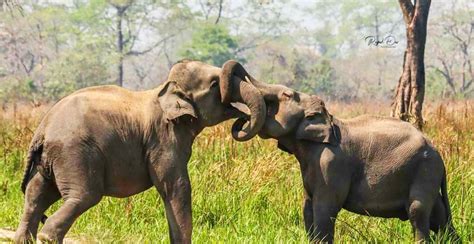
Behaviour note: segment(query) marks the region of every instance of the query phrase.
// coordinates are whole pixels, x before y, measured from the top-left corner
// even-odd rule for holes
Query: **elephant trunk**
[[[232,134],[233,138],[239,141],[245,141],[250,139],[256,135],[262,127],[265,121],[266,111],[266,105],[260,91],[251,83],[247,81],[248,74],[239,62],[229,60],[223,66],[220,78],[220,84],[221,98],[223,103],[227,104],[231,102],[241,102],[247,105],[250,111],[250,118],[240,118],[232,125]]]
[[[249,82],[250,82],[259,90],[263,97],[265,101],[278,101],[278,94],[283,90],[287,90],[288,88],[282,85],[276,84],[269,84],[262,82],[261,82],[250,76],[249,77]]]
[[[223,74],[228,74],[234,72],[234,75],[236,75],[240,78],[252,84],[256,87],[265,100],[270,100],[277,101],[278,99],[277,97],[280,91],[288,89],[287,87],[281,85],[275,84],[269,84],[259,81],[247,73],[245,69],[238,63],[232,60],[225,63],[223,67]],[[231,95],[233,90],[228,88],[231,88],[229,84],[231,83],[227,80],[225,80],[221,86],[221,94],[223,103],[227,103],[231,102]]]

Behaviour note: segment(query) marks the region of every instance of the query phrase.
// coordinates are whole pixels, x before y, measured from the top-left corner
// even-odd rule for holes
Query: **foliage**
[[[82,52],[65,52],[53,62],[50,63],[45,69],[45,83],[43,89],[44,96],[51,98],[53,100],[67,95],[75,90],[86,87],[102,84],[106,84],[109,77],[108,69],[110,62],[109,57],[100,55],[100,53],[95,53],[91,50],[85,47]]]
[[[110,60],[113,56],[106,48],[111,44],[107,36],[99,34],[106,20],[102,20],[96,15],[103,11],[104,3],[100,1],[92,1],[89,5],[85,5],[74,10],[69,10],[65,7],[60,5],[34,5],[35,11],[25,16],[11,16],[5,21],[7,34],[3,41],[10,43],[2,54],[9,60],[7,68],[8,76],[4,81],[7,85],[13,80],[17,81],[3,88],[15,93],[16,99],[34,100],[39,97],[55,100],[77,89],[88,86],[107,83],[109,79],[109,70]],[[18,32],[17,28],[25,28]],[[35,89],[21,89],[30,87]]]
[[[403,32],[402,16],[399,9],[398,3],[394,1],[377,1],[365,0],[363,1],[339,1],[330,3],[323,1],[319,1],[312,4],[312,7],[306,11],[311,11],[324,24],[313,32],[311,37],[317,41],[319,49],[323,55],[331,57],[345,57],[353,55],[357,55],[357,51],[368,44],[363,40],[367,36],[376,36],[380,39],[388,34],[395,35],[399,40]]]
[[[309,93],[323,94],[328,96],[334,93],[334,89],[336,88],[333,83],[334,77],[334,71],[331,65],[329,60],[325,59],[321,59],[321,60],[317,62],[311,70],[310,69],[311,74],[309,77],[301,79],[301,87],[299,90]]]
[[[335,84],[335,72],[330,60],[317,54],[316,50],[301,47],[297,48],[285,47],[283,42],[269,42],[267,45],[257,48],[255,54],[259,58],[249,63],[249,67],[258,66],[257,77],[264,77],[262,80],[269,83],[276,83],[285,85],[298,90],[309,93],[315,93],[320,95],[331,96],[340,87]]]
[[[474,75],[472,47],[474,28],[474,10],[468,6],[466,2],[461,2],[457,5],[453,4],[442,11],[441,15],[434,18],[432,24],[429,29],[430,33],[435,41],[427,40],[427,49],[428,53],[432,58],[427,60],[427,66],[429,71],[439,73],[440,82],[445,83],[445,90],[443,90],[443,95],[448,95],[454,97],[468,97],[474,95]]]
[[[234,54],[238,46],[236,39],[230,35],[226,27],[222,25],[203,25],[194,32],[189,43],[184,46],[180,54],[183,58],[187,58],[197,60],[215,65],[220,66],[228,60],[231,59],[236,59]]]
[[[428,69],[426,72],[426,80],[430,82],[426,82],[425,94],[426,98],[434,100],[436,99],[443,98],[453,97],[461,99],[463,98],[461,94],[459,94],[459,97],[455,97],[454,94],[452,94],[450,89],[443,76],[438,72],[432,69]]]
[[[20,100],[24,97],[37,95],[37,88],[33,80],[27,80],[25,81],[21,80],[17,80],[10,78],[12,79],[8,79],[4,80],[5,84],[1,86],[0,87],[0,100],[3,104],[9,101],[15,101],[15,102]],[[34,100],[34,96],[33,99],[31,100]]]
[[[178,1],[79,0],[75,1],[27,1],[22,4],[22,11],[10,11],[6,8],[1,9],[0,28],[0,90],[4,91],[3,100],[13,99],[26,100],[38,99],[55,100],[72,91],[86,86],[111,83],[117,80],[119,67],[123,66],[124,87],[142,89],[155,87],[166,78],[167,72],[176,61],[183,58],[197,59],[219,66],[229,58],[243,62],[252,75],[262,80],[283,84],[334,99],[347,101],[357,99],[391,99],[395,85],[399,77],[405,42],[405,31],[399,6],[396,1],[357,1],[345,0],[337,2],[309,2],[290,0],[258,1]],[[472,10],[466,1],[451,0],[445,3],[432,1],[425,58],[427,77],[427,96],[440,97],[472,98],[474,89],[472,74]],[[369,35],[382,36],[392,34],[399,43],[393,48],[382,48],[368,45],[364,38]],[[122,27],[118,28],[119,8],[128,6],[122,16]],[[23,90],[15,95],[6,95],[7,90]],[[119,28],[123,34],[120,44],[118,40]],[[24,89],[32,84],[36,89],[29,91]],[[433,71],[440,75],[430,75]]]
[[[229,133],[231,122],[205,129],[195,142],[189,167],[193,193],[193,243],[222,243],[307,243],[301,208],[303,190],[299,166],[293,156],[278,150],[275,141],[256,138],[244,143],[234,141]],[[439,104],[428,104],[425,132],[443,157],[447,170],[449,199],[453,213],[454,224],[463,241],[467,243],[474,241],[474,200],[471,196],[474,191],[474,135],[471,127],[474,122],[474,103],[470,101],[455,103],[444,101]],[[169,242],[168,230],[163,203],[155,189],[151,189],[145,192],[125,199],[107,197],[80,217],[73,226],[69,235],[87,242]],[[48,106],[35,108],[28,107],[18,107],[15,118],[10,109],[0,115],[0,168],[0,228],[14,228],[18,225],[23,204],[23,194],[19,191],[28,144],[42,114],[47,111]],[[336,224],[336,240],[341,243],[412,243],[412,235],[409,221],[368,217],[343,211],[339,214]],[[388,114],[389,105],[372,101],[365,103],[328,103],[329,111],[339,117],[351,117],[369,112],[375,114]],[[435,243],[445,243],[444,236],[433,236]],[[50,215],[63,202],[59,201],[46,213]]]

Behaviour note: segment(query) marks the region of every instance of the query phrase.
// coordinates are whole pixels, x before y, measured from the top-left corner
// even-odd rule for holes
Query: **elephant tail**
[[[32,175],[31,175],[34,170],[36,164],[37,164],[41,161],[41,157],[43,150],[44,136],[42,135],[35,135],[30,145],[26,161],[26,166],[24,171],[23,178],[21,184],[21,189],[24,194],[25,194],[27,185],[31,179]],[[44,224],[47,218],[47,216],[43,214],[41,221]]]
[[[447,225],[448,231],[454,240],[460,240],[460,238],[457,234],[453,225],[452,218],[452,214],[449,202],[447,191],[447,180],[446,171],[445,169],[444,175],[442,179],[441,186],[441,194],[442,200],[446,210],[447,216]]]
[[[39,163],[41,159],[41,157],[43,150],[43,145],[44,137],[42,136],[35,136],[32,141],[30,146],[29,149],[26,161],[26,166],[24,171],[23,178],[21,185],[21,189],[24,194],[29,181],[30,181],[31,175],[34,169],[35,164]]]
[[[447,180],[446,173],[445,173],[442,179],[441,186],[441,192],[443,204],[445,205],[447,216],[449,223],[451,220],[451,210],[447,193]]]

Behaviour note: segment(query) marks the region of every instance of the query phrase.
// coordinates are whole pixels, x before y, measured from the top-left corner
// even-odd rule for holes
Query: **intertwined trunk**
[[[414,6],[410,0],[398,0],[403,13],[406,26],[406,30],[407,44],[404,56],[403,67],[403,71],[398,83],[395,93],[395,98],[392,107],[391,116],[400,118],[405,121],[409,121],[421,130],[423,125],[422,108],[424,97],[425,76],[424,57],[424,53],[426,38],[428,16],[431,0],[415,0]]]

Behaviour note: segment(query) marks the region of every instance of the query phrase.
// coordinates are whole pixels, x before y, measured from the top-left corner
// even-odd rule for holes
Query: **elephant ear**
[[[197,118],[194,107],[183,91],[175,81],[168,81],[159,93],[158,98],[160,106],[163,112],[165,118],[169,121],[176,121],[180,117],[188,115],[194,118]]]
[[[334,145],[338,145],[338,140],[336,134],[336,130],[334,125],[332,121],[332,117],[323,106],[321,109],[311,109],[305,112],[305,117],[299,126],[296,132],[296,138],[300,140],[307,140],[321,143],[325,143]]]

